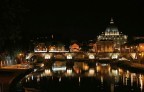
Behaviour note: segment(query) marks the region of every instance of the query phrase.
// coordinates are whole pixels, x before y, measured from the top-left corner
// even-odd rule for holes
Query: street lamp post
[[[23,54],[21,52],[19,55],[20,63],[23,63]]]

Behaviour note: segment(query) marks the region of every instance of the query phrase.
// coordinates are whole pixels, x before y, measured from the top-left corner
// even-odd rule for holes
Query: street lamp
[[[20,64],[21,63],[23,63],[23,53],[19,53]]]

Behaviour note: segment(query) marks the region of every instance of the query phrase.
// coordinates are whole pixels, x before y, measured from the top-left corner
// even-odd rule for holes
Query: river
[[[120,68],[116,66],[112,66],[108,63],[105,63],[93,62],[93,65],[89,64],[85,62],[75,62],[69,66],[68,66],[66,62],[62,61],[55,61],[57,62],[53,63],[51,67],[44,67],[43,65],[40,67],[34,69],[31,73],[27,75],[19,82],[17,86],[17,90],[19,90],[27,92],[51,92],[49,91],[58,92],[79,92],[83,91],[86,92],[144,92],[144,74],[140,73],[133,72],[125,69]]]

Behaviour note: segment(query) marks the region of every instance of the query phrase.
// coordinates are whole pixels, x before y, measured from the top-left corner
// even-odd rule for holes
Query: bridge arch
[[[88,54],[87,54],[83,52],[76,52],[78,53],[74,53],[73,58],[76,59],[89,59],[89,58]]]
[[[53,53],[51,57],[53,59],[66,59],[66,57],[65,53]]]

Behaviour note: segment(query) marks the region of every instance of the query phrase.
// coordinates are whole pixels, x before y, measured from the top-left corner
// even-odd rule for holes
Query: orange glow
[[[96,68],[97,72],[100,72],[101,68],[102,67],[98,66]]]

